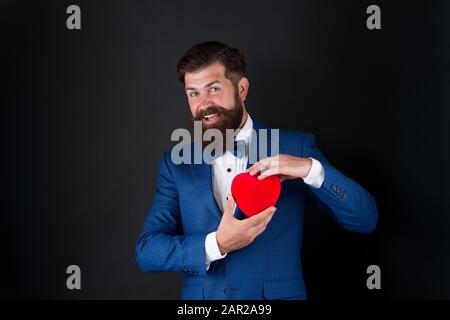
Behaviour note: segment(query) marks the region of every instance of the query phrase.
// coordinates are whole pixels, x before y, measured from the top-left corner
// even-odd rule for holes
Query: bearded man
[[[170,151],[165,152],[160,159],[157,183],[157,190],[136,247],[136,260],[144,272],[181,272],[185,274],[181,299],[307,299],[300,258],[303,232],[304,212],[307,201],[312,201],[346,229],[354,232],[369,233],[375,230],[378,218],[375,200],[364,188],[331,165],[317,147],[313,134],[300,131],[279,130],[278,154],[263,158],[258,156],[255,163],[249,163],[249,145],[254,144],[252,132],[269,129],[249,116],[245,103],[249,88],[249,81],[245,73],[245,59],[239,50],[216,41],[199,43],[189,49],[179,61],[177,68],[179,80],[183,83],[191,113],[194,121],[201,121],[203,130],[217,129],[225,135],[227,129],[238,130],[234,140],[244,146],[240,152],[226,148],[209,163],[174,163]],[[263,179],[276,174],[282,182],[281,194],[276,205],[248,218],[236,206],[230,191],[233,178],[244,171]]]

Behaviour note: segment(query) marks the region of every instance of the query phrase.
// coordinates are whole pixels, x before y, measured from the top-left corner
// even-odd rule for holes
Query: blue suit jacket
[[[306,299],[306,295],[300,258],[301,253],[305,205],[308,200],[312,200],[328,213],[345,228],[351,231],[369,233],[375,229],[378,218],[375,200],[365,189],[332,166],[326,159],[316,146],[314,136],[306,132],[279,130],[279,153],[303,157],[312,157],[320,161],[324,168],[326,178],[318,190],[305,184],[302,179],[288,180],[282,183],[281,195],[276,205],[277,210],[265,231],[246,247],[230,253],[223,259],[213,262],[207,272],[205,265],[205,239],[207,234],[217,229],[221,219],[221,213],[213,195],[212,186],[211,166],[207,164],[173,164],[169,150],[162,155],[157,178],[157,190],[136,247],[136,259],[142,270],[148,272],[183,272],[185,276],[181,299],[282,299],[287,298]],[[254,130],[264,129],[261,125],[254,121]],[[242,218],[243,214],[238,210],[237,215]]]

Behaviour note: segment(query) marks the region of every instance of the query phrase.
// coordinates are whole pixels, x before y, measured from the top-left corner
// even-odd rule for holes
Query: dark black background
[[[247,58],[250,89],[247,107],[253,118],[270,126],[314,132],[320,148],[335,166],[367,188],[376,198],[380,215],[379,227],[374,234],[367,236],[345,231],[318,210],[311,207],[306,216],[303,261],[306,284],[310,299],[359,298],[450,298],[450,249],[448,120],[449,116],[450,34],[448,1],[233,1],[1,1],[2,103],[2,181],[0,298],[72,299],[119,298],[179,298],[182,274],[143,274],[134,260],[134,247],[155,190],[155,175],[160,154],[171,146],[170,135],[175,128],[190,126],[190,114],[181,84],[176,81],[175,67],[178,59],[192,44],[207,40],[219,40],[241,49]],[[366,289],[366,267],[372,264],[380,265],[382,274],[382,290],[375,292]],[[82,14],[82,30],[70,31],[66,28],[66,7],[71,4],[80,5]],[[78,264],[82,271],[82,290],[69,291],[66,287],[66,266]],[[371,31],[366,28],[366,9],[371,3],[381,6],[382,29]]]

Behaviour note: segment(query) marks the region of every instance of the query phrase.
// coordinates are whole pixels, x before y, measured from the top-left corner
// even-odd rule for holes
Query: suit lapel
[[[211,213],[220,221],[222,215],[220,210],[214,197],[212,186],[212,166],[203,162],[200,164],[192,164],[190,165],[192,177],[196,186],[203,203]]]
[[[260,155],[259,131],[259,130],[264,129],[268,130],[267,131],[267,156],[270,156],[271,144],[271,137],[270,130],[258,122],[254,120],[253,121],[253,129],[255,132],[256,136],[253,136],[250,142],[248,150],[250,151],[255,149],[256,151],[256,161],[257,161],[261,160]],[[250,157],[249,157],[246,168],[248,169],[254,163],[250,163]]]

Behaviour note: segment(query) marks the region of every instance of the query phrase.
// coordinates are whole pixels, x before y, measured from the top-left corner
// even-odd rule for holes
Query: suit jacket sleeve
[[[357,183],[343,174],[329,163],[316,145],[314,136],[309,132],[304,138],[303,149],[303,157],[311,157],[321,162],[324,168],[325,175],[324,180],[320,188],[308,187],[312,199],[324,210],[332,215],[334,219],[346,229],[352,231],[364,233],[370,233],[374,231],[376,227],[378,219],[378,213],[375,200],[370,193]]]
[[[150,272],[157,272],[168,271],[183,272],[194,275],[201,274],[206,274],[205,261],[205,239],[207,234],[184,235],[182,231],[178,193],[175,185],[170,166],[170,153],[168,151],[161,157],[157,179],[157,188],[153,203],[149,210],[145,223],[137,244],[135,252],[136,260],[143,271]]]

